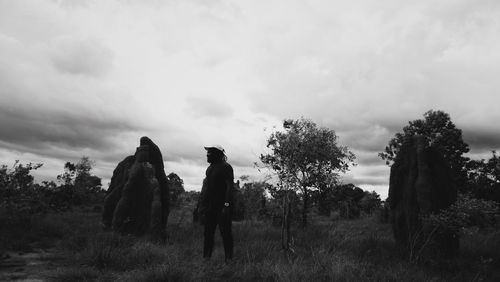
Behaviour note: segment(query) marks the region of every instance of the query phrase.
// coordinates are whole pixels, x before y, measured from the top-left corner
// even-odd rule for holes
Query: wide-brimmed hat
[[[224,148],[220,145],[216,144],[212,145],[203,147],[207,150],[212,149],[216,149],[224,153],[225,152]]]

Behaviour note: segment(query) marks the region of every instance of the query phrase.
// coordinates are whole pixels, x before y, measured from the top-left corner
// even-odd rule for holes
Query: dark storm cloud
[[[114,119],[108,117],[101,119],[91,114],[81,113],[56,111],[52,112],[42,111],[37,111],[33,109],[24,111],[22,109],[10,107],[6,105],[0,105],[0,140],[7,148],[19,150],[21,148],[27,151],[50,156],[54,154],[49,148],[55,147],[76,150],[87,148],[104,151],[113,147],[113,139],[118,133],[129,132],[137,130],[136,126]]]
[[[485,151],[494,150],[498,150],[500,147],[500,130],[489,130],[483,129],[485,130],[479,129],[470,128],[463,130],[463,138],[465,143],[469,144],[469,147],[474,150],[481,150]]]

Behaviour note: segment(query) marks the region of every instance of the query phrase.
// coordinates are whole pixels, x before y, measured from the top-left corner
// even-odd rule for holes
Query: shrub
[[[472,232],[487,228],[492,227],[497,223],[500,212],[496,202],[473,198],[468,195],[461,194],[454,204],[438,213],[428,215],[422,217],[422,226],[409,241],[410,260],[415,262],[420,261],[427,261],[442,262],[442,257],[449,258],[457,256],[459,247],[459,237],[460,233],[466,230]]]
[[[467,228],[474,227],[483,228],[490,227],[496,224],[500,215],[499,205],[495,202],[486,200],[473,198],[469,195],[465,195],[461,194],[455,203],[447,209],[437,214],[433,214],[424,220],[428,223],[428,224],[457,232]]]

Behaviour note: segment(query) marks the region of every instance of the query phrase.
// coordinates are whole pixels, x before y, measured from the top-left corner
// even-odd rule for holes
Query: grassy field
[[[286,252],[281,251],[280,228],[261,222],[236,222],[233,226],[235,241],[235,260],[225,264],[220,235],[216,236],[215,252],[211,260],[205,261],[202,257],[203,227],[191,222],[191,214],[186,210],[174,210],[169,219],[167,242],[162,244],[139,238],[118,235],[101,230],[99,225],[100,213],[82,210],[69,213],[47,215],[36,220],[28,238],[17,238],[14,247],[19,249],[40,248],[51,248],[59,253],[59,261],[41,271],[40,277],[49,281],[500,281],[500,230],[491,230],[487,232],[462,235],[460,256],[451,260],[425,260],[411,263],[406,254],[395,246],[389,225],[380,223],[375,216],[356,220],[333,220],[329,218],[313,217],[309,228],[294,230],[293,250]]]

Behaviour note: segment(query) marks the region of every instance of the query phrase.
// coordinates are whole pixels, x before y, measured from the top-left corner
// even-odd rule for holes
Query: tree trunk
[[[283,201],[282,208],[283,206],[282,223],[281,237],[282,245],[282,249],[287,250],[289,249],[291,240],[291,231],[290,233],[291,225],[291,204],[289,196],[290,191],[287,191],[285,197],[284,196]]]
[[[307,225],[307,214],[308,196],[309,198],[308,192],[306,187],[303,187],[303,202],[302,219],[302,227],[306,227]]]
[[[282,249],[286,250],[287,249],[287,245],[285,240],[286,224],[287,215],[286,217],[287,202],[286,200],[287,196],[283,197],[282,208],[282,220],[281,233],[281,237]]]
[[[291,203],[289,198],[288,201],[286,213],[286,234],[287,242],[286,240],[287,250],[290,248],[291,240],[291,230],[290,232],[291,226]]]

